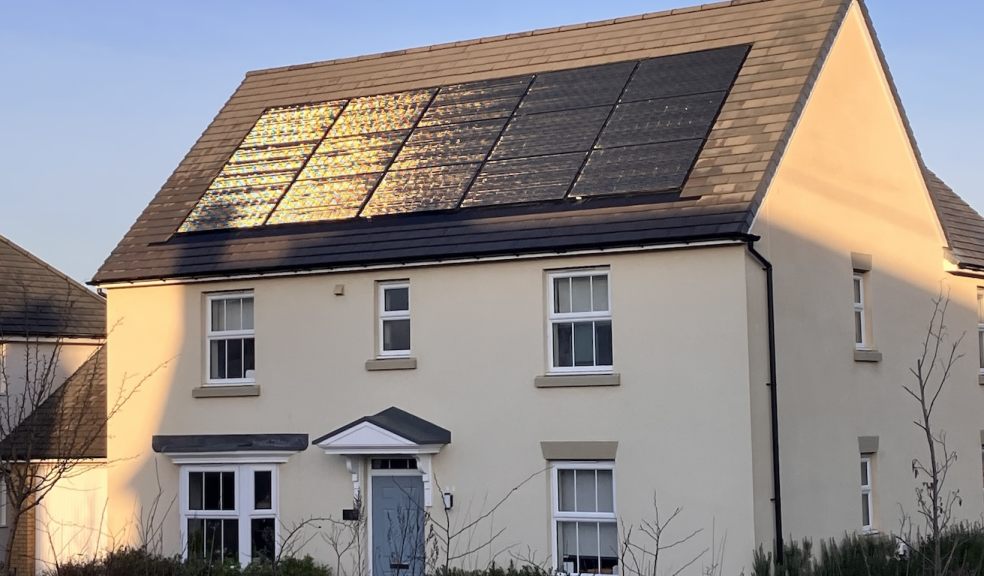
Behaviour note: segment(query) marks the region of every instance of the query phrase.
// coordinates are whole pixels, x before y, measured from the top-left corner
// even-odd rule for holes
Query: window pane
[[[598,524],[594,522],[578,522],[578,540],[579,562],[579,571],[582,573],[599,573],[599,567]]]
[[[601,566],[601,573],[608,574],[613,574],[618,563],[618,548],[617,527],[615,523],[600,523],[600,544]]]
[[[235,473],[231,472],[221,472],[222,480],[222,510],[234,510],[236,506],[235,501],[235,493],[236,489],[235,484]]]
[[[401,288],[384,288],[384,311],[404,311],[409,310],[409,288],[403,287]]]
[[[225,300],[213,300],[211,303],[211,331],[220,331],[225,330],[224,315]]]
[[[244,377],[245,375],[245,371],[250,370],[255,370],[255,346],[253,338],[244,339],[244,355],[243,359]]]
[[[388,351],[410,350],[410,319],[404,319],[402,320],[385,320],[383,323],[383,350]]]
[[[205,542],[204,541],[204,521],[201,519],[188,519],[187,526],[187,548],[189,557],[198,558],[204,557]]]
[[[614,512],[614,499],[613,476],[611,470],[597,470],[597,486],[598,512]]]
[[[559,313],[569,313],[571,309],[570,278],[554,278],[554,312]]]
[[[573,323],[554,323],[553,328],[554,367],[569,367],[573,366]]]
[[[238,538],[238,519],[222,519],[223,529],[223,534],[222,557],[227,560],[238,560],[239,551]]]
[[[861,476],[862,480],[861,484],[866,487],[869,483],[868,472],[868,467],[866,462],[863,461],[860,463],[861,467]]]
[[[594,311],[607,311],[609,302],[608,293],[608,275],[597,275],[592,277],[592,301]]]
[[[984,323],[984,289],[978,288],[977,294],[978,310],[978,315],[979,323]]]
[[[251,520],[251,533],[252,551],[251,558],[254,560],[264,559],[269,560],[273,560],[275,556],[275,518],[258,518]]]
[[[854,291],[854,304],[862,304],[862,280],[858,277],[854,277],[853,281]]]
[[[272,471],[254,471],[254,509],[259,510],[267,510],[272,508]]]
[[[225,341],[221,340],[212,340],[210,343],[210,379],[224,379],[226,376],[226,366]]]
[[[188,501],[189,510],[203,510],[203,474],[200,472],[191,472],[188,477],[189,483],[189,503]]]
[[[867,526],[871,525],[870,510],[869,506],[870,494],[866,493],[862,493],[861,497],[862,499],[862,525]]]
[[[571,277],[572,291],[572,312],[591,312],[591,278],[587,276]]]
[[[230,299],[226,301],[226,330],[242,330],[242,299]]]
[[[218,519],[204,519],[204,548],[206,560],[215,561],[220,561],[223,548],[222,527],[222,520]]]
[[[576,470],[576,511],[581,512],[597,512],[595,470]]]
[[[863,343],[863,325],[862,314],[859,310],[854,312],[855,324],[855,333],[856,343],[859,344]]]
[[[221,487],[220,477],[221,473],[217,472],[203,472],[204,486],[203,492],[204,496],[204,510],[220,510],[222,501],[221,496]]]
[[[613,366],[612,337],[611,321],[599,321],[595,323],[595,354],[597,366]]]
[[[572,512],[576,510],[575,505],[574,470],[558,470],[558,491],[559,489],[558,501],[559,511],[568,512]]]
[[[577,527],[575,522],[558,522],[557,534],[558,538],[558,553],[559,561],[558,570],[568,574],[576,573],[577,569]]]
[[[226,341],[227,355],[227,378],[243,378],[243,339],[230,339]]]
[[[251,297],[242,299],[242,328],[245,330],[250,330],[254,329],[254,299]]]
[[[594,359],[594,322],[578,322],[574,324],[574,362],[575,366],[592,366],[595,364]]]
[[[980,366],[983,371],[984,369],[984,330],[979,330],[979,348]]]

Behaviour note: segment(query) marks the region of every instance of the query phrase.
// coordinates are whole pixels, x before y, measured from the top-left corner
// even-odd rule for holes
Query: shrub
[[[47,572],[47,576],[331,576],[331,570],[327,567],[317,563],[309,556],[302,558],[286,558],[275,564],[267,562],[257,562],[242,568],[235,562],[214,564],[199,560],[184,561],[179,557],[167,557],[149,553],[145,550],[125,548],[110,552],[100,558],[83,562],[71,562]]]

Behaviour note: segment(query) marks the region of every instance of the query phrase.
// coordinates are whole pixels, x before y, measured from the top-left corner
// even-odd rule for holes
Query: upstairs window
[[[409,356],[411,351],[410,286],[408,280],[398,282],[382,282],[378,284],[378,318],[379,348],[378,353],[380,357],[394,357]]]
[[[619,543],[617,532],[617,518],[615,510],[614,462],[558,462],[553,465],[553,516],[557,570],[567,574],[618,574]]]
[[[865,306],[866,275],[856,271],[853,276],[853,302],[855,337],[855,343],[856,349],[864,349],[868,347],[868,339],[867,334],[868,330]]]
[[[252,293],[236,293],[209,295],[207,299],[208,312],[207,319],[207,384],[241,384],[255,382],[254,301]]]
[[[585,270],[555,273],[549,275],[549,293],[548,336],[550,353],[550,368],[552,372],[607,372],[612,370],[613,361],[612,338],[612,321],[608,270]]]

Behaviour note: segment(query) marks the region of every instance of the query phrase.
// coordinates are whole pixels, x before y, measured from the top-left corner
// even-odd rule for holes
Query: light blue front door
[[[424,531],[423,484],[420,475],[407,476],[372,476],[371,524],[373,555],[372,569],[373,576],[422,576],[424,571]]]

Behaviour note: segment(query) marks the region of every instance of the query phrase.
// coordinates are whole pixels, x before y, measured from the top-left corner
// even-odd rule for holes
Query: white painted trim
[[[601,520],[614,522],[616,529],[616,542],[620,544],[618,528],[617,480],[615,472],[615,461],[550,461],[551,512],[550,516],[551,530],[551,539],[550,548],[556,571],[562,572],[561,560],[558,554],[557,525],[558,521],[596,521]],[[613,513],[567,513],[559,512],[559,489],[558,474],[559,470],[612,470],[612,487]],[[622,568],[619,561],[619,573]],[[568,576],[576,576],[575,573]]]
[[[554,366],[553,347],[553,327],[555,323],[601,320],[613,321],[612,298],[612,275],[610,266],[599,266],[594,267],[547,271],[547,357],[546,370],[547,374],[611,374],[614,370],[614,365],[575,366],[563,367]],[[578,312],[563,313],[554,311],[555,290],[554,285],[556,279],[567,278],[599,276],[604,275],[607,280],[608,309],[606,311]],[[573,292],[572,290],[571,301],[573,308]]]
[[[62,337],[38,337],[11,335],[0,336],[0,345],[8,343],[48,344],[73,345],[102,345],[106,343],[106,338],[84,338]]]
[[[397,358],[408,357],[412,355],[413,337],[413,332],[411,316],[411,292],[409,280],[398,280],[394,281],[377,281],[377,324],[378,338],[376,354],[378,358]],[[384,323],[389,320],[405,320],[411,322],[411,335],[410,348],[403,350],[383,350],[384,336]],[[406,310],[390,311],[385,311],[385,294],[387,290],[406,288],[408,299],[408,306]]]
[[[245,451],[225,452],[217,451],[215,452],[173,453],[164,453],[171,459],[173,463],[178,465],[233,464],[255,464],[259,463],[270,464],[279,464],[286,463],[291,456],[297,452],[293,451]]]
[[[366,501],[364,507],[366,515],[367,545],[367,574],[371,576],[373,575],[372,563],[373,559],[372,526],[372,495],[373,477],[378,476],[422,476],[422,470],[416,470],[372,470],[371,461],[367,458],[366,462],[368,474]],[[426,514],[423,522],[422,530],[426,530]],[[425,510],[428,506],[426,498],[426,491],[425,494]],[[425,547],[425,558],[427,552]]]
[[[861,492],[862,496],[868,494],[867,508],[869,523],[864,524],[862,515],[862,531],[866,533],[874,532],[874,527],[875,521],[874,517],[873,488],[873,468],[870,455],[863,455],[861,458],[861,464],[865,467],[868,480],[867,484],[861,483]]]
[[[211,379],[211,354],[210,345],[212,341],[221,341],[233,339],[241,339],[252,338],[254,342],[254,365],[255,363],[255,319],[256,299],[253,290],[238,290],[205,294],[205,331],[204,346],[205,372],[202,386],[227,386],[255,384],[255,364],[253,369],[254,377]],[[253,302],[253,329],[248,329],[212,331],[212,307],[215,302],[251,298]],[[251,372],[244,369],[244,376]],[[228,354],[226,358],[227,372],[228,370]]]
[[[860,342],[857,341],[857,334],[855,334],[855,346],[857,350],[864,350],[868,349],[868,333],[869,329],[866,311],[867,273],[854,271],[852,278],[852,301],[854,314],[860,314]],[[859,301],[854,301],[854,284],[856,281],[858,288]],[[852,325],[855,317],[852,313]]]
[[[92,285],[105,289],[203,283],[211,282],[330,274],[334,273],[418,268],[442,265],[455,265],[485,262],[528,260],[561,257],[572,257],[602,254],[611,254],[727,246],[746,246],[746,240],[715,240],[709,241],[681,242],[662,244],[643,244],[639,246],[568,251],[552,251],[517,255],[458,258],[394,264],[328,267],[305,270],[278,272],[216,275],[201,277],[145,280],[93,283]]]

